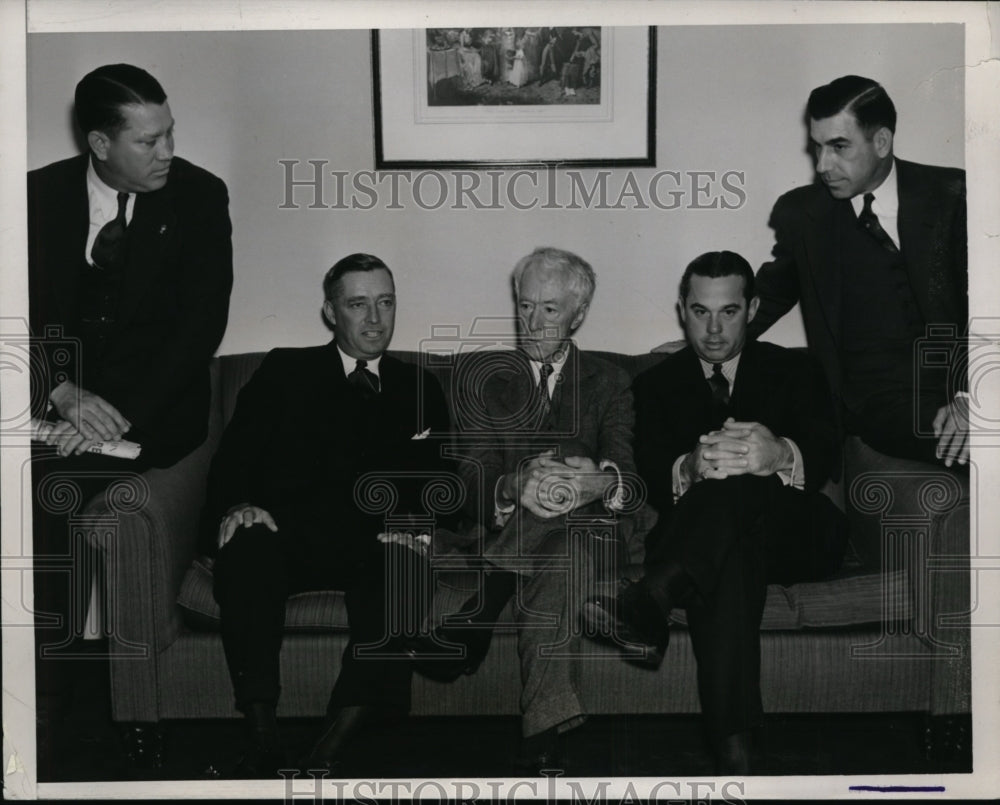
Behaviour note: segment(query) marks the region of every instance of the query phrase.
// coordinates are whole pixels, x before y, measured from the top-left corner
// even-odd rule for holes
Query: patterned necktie
[[[722,363],[713,363],[713,374],[708,379],[712,394],[713,402],[718,408],[724,408],[728,406],[730,402],[730,393],[728,381],[722,373]]]
[[[118,211],[116,217],[104,225],[98,233],[91,251],[91,258],[96,268],[113,271],[122,267],[124,261],[127,230],[126,211],[129,194],[120,191],[117,195],[118,205]]]
[[[356,364],[356,368],[347,376],[348,381],[357,388],[367,395],[372,394],[377,394],[380,390],[379,377],[367,369],[367,361],[358,359]]]
[[[863,209],[858,218],[858,220],[869,234],[871,234],[882,247],[891,253],[898,253],[898,249],[893,240],[883,228],[872,208],[874,196],[871,192],[864,195],[864,204]]]
[[[548,417],[551,411],[551,399],[549,394],[548,381],[554,369],[551,363],[543,363],[540,368],[540,374],[539,381],[536,391],[536,396],[538,401],[539,419],[540,424],[544,423]]]

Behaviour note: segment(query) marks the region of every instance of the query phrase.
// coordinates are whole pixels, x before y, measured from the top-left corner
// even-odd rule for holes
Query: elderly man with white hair
[[[572,548],[567,515],[614,523],[622,502],[622,476],[635,471],[631,446],[633,418],[630,378],[624,370],[578,349],[570,339],[585,319],[595,288],[594,269],[577,255],[545,246],[520,259],[512,273],[518,324],[517,351],[487,353],[479,371],[464,373],[475,380],[461,389],[460,407],[477,425],[477,432],[461,434],[461,469],[467,488],[468,511],[485,533],[476,561],[485,567],[478,592],[428,638],[413,645],[418,669],[437,679],[453,679],[476,670],[489,649],[493,626],[516,590],[521,589],[513,610],[517,625],[522,684],[522,765],[535,771],[558,762],[562,734],[582,723],[586,715],[576,686],[581,649],[576,618],[594,572],[589,551]],[[456,643],[465,648],[460,659],[446,651]]]

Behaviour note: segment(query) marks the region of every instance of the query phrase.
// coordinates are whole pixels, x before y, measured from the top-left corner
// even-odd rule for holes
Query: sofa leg
[[[120,732],[125,751],[126,758],[133,767],[147,769],[157,769],[162,767],[164,759],[164,735],[162,727],[157,723],[128,723],[120,726]]]
[[[970,714],[957,714],[955,715],[928,715],[925,719],[923,740],[925,757],[928,761],[943,762],[967,761],[971,766],[972,732]]]

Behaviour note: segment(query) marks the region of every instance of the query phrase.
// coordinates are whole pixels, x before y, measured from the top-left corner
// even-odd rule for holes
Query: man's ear
[[[582,323],[589,308],[589,303],[585,303],[579,307],[570,325],[570,332],[574,331],[578,329]]]
[[[323,305],[323,313],[329,325],[332,327],[336,327],[336,321],[335,308],[330,300],[326,300]]]
[[[885,158],[892,154],[893,138],[893,133],[886,127],[881,127],[875,133],[873,137],[873,142],[877,155],[881,158]]]
[[[759,305],[759,297],[755,296],[750,300],[748,307],[748,314],[747,323],[751,322],[754,318],[758,309]]]
[[[676,304],[676,310],[678,314],[680,320],[682,324],[686,323],[686,316],[687,314],[686,307],[683,300],[679,300]]]
[[[106,161],[108,149],[110,142],[110,138],[103,132],[95,130],[88,133],[87,140],[89,146],[93,154],[101,161]]]

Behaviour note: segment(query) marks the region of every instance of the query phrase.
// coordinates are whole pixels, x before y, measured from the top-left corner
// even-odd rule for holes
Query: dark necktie
[[[722,363],[713,363],[713,373],[708,379],[712,394],[713,402],[718,408],[724,408],[728,406],[730,401],[730,393],[728,381],[722,373]]]
[[[881,225],[876,214],[872,211],[872,204],[874,200],[874,196],[871,192],[864,195],[864,207],[858,218],[863,227],[876,239],[883,248],[892,253],[897,253],[898,249],[892,239]]]
[[[548,381],[554,369],[551,363],[543,363],[540,368],[540,373],[539,382],[536,390],[536,394],[538,402],[539,420],[540,425],[545,422],[551,411],[551,399],[549,395]]]
[[[367,369],[367,361],[358,359],[356,367],[347,377],[348,381],[366,395],[379,393],[380,388],[379,377]]]
[[[126,218],[126,210],[129,194],[120,191],[117,195],[118,205],[118,211],[115,218],[104,225],[98,233],[91,251],[91,260],[97,268],[113,271],[121,268],[124,261],[127,229]]]

